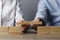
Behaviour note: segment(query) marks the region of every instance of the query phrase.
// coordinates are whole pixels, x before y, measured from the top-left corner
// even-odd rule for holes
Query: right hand
[[[36,30],[37,30],[37,26],[45,26],[46,25],[44,21],[42,19],[38,18],[37,18],[32,21],[34,22],[42,22],[42,25],[38,24],[31,24],[32,28]]]
[[[39,25],[36,24],[31,24],[32,28],[36,30],[37,30],[37,26]],[[40,22],[38,17],[37,19],[35,19],[31,22]]]

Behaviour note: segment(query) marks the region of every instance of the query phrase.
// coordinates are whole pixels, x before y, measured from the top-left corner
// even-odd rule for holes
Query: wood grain
[[[37,30],[38,28],[37,32],[37,35],[60,35],[60,26],[38,26]]]
[[[31,21],[28,21],[24,22],[18,22],[17,25],[21,25],[25,24],[29,25],[27,24],[38,24],[42,25],[42,22],[35,22]]]
[[[9,29],[8,33],[14,35],[19,35],[24,33],[21,31],[21,27],[9,27]]]
[[[8,27],[0,27],[0,34],[8,34]]]

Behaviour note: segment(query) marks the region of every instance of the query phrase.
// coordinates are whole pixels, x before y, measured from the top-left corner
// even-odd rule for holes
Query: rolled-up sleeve
[[[17,0],[17,2],[16,6],[17,4],[16,9],[16,18],[15,16],[16,22],[22,21],[20,20],[24,20],[22,16],[23,16],[23,13],[21,9],[21,4],[20,0]]]
[[[45,21],[46,21],[47,15],[47,7],[45,1],[46,0],[40,0],[38,4],[38,8],[35,19],[38,18],[40,18],[44,20]]]

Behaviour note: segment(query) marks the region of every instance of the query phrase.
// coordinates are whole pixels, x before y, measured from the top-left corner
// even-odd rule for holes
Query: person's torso
[[[48,19],[46,19],[50,21],[51,24],[52,22],[52,25],[56,25],[56,26],[60,25],[60,0],[46,0],[46,2],[45,0],[48,11],[47,16],[48,14]]]
[[[14,22],[15,13],[16,9],[16,0],[3,0],[2,3],[2,9],[0,15],[1,15],[1,19],[0,20],[1,20],[1,24],[6,25],[6,24],[9,25],[9,24]]]

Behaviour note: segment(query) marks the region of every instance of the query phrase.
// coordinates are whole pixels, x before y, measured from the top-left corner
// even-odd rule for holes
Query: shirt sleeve
[[[15,16],[16,22],[22,21],[20,20],[24,20],[22,16],[23,16],[23,13],[21,9],[21,4],[20,0],[17,0],[17,2],[16,6],[17,4],[16,9],[16,18]]]
[[[47,7],[45,1],[46,0],[40,0],[38,4],[38,8],[35,19],[38,18],[40,18],[44,20],[45,21],[46,21],[47,15]]]

